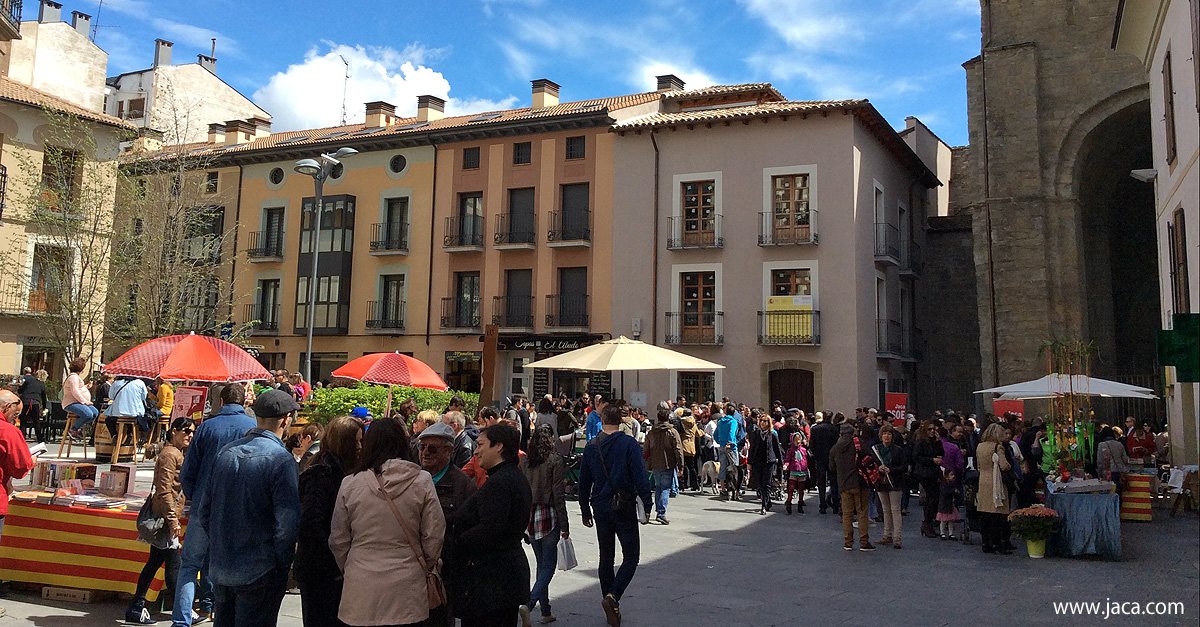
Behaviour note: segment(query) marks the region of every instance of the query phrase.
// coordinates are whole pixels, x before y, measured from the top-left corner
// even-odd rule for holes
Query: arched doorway
[[[808,370],[792,368],[772,370],[769,373],[769,383],[770,397],[769,402],[780,401],[785,408],[798,408],[804,411],[806,415],[811,415],[815,410],[815,388],[814,373]]]

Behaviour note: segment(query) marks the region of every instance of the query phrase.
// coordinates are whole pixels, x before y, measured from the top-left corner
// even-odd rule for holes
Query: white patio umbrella
[[[526,364],[525,368],[548,368],[599,371],[622,371],[622,396],[624,392],[623,371],[662,370],[685,369],[690,370],[705,370],[726,368],[721,365],[668,349],[620,336],[620,337]]]
[[[1034,380],[976,391],[975,394],[1000,394],[999,400],[1013,400],[1055,398],[1069,394],[1077,394],[1090,396],[1153,399],[1157,398],[1151,389],[1098,378],[1076,375],[1069,376],[1061,374],[1054,373]]]

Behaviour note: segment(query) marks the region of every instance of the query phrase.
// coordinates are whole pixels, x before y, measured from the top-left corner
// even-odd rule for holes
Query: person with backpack
[[[609,405],[601,410],[602,427],[600,433],[589,442],[584,451],[578,484],[578,498],[584,526],[596,528],[600,561],[598,572],[602,596],[602,606],[609,626],[618,627],[621,623],[620,601],[635,573],[640,557],[640,541],[638,523],[647,524],[651,505],[651,490],[640,447],[634,438],[620,431],[622,416],[621,408]],[[622,552],[622,564],[614,574],[615,548],[619,540]],[[641,499],[643,513],[639,522],[635,499]]]
[[[844,422],[839,429],[840,438],[830,451],[829,468],[836,478],[840,491],[844,546],[844,550],[849,551],[853,550],[853,523],[857,513],[860,551],[874,551],[875,547],[869,540],[868,496],[867,483],[863,476],[865,470],[859,466],[863,460],[853,426]]]

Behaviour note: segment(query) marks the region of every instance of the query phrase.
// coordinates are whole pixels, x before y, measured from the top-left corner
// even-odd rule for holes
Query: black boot
[[[791,501],[786,501],[785,504],[785,508],[786,512],[788,515],[792,514],[792,505]]]
[[[126,611],[125,621],[127,624],[146,625],[157,623],[150,617],[149,612],[145,607],[145,603],[144,599],[134,597]]]

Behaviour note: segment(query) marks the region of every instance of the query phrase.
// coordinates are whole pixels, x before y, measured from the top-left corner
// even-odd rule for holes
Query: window
[[[781,269],[772,271],[772,296],[811,296],[811,271],[807,269]]]
[[[802,242],[811,240],[809,201],[809,174],[796,174],[772,177],[773,201],[773,232],[777,241],[789,241]]]
[[[398,274],[380,276],[380,295],[381,299],[373,314],[384,328],[396,328],[403,327],[405,314],[404,310],[405,300],[405,275]]]
[[[678,394],[685,397],[690,402],[702,403],[715,401],[715,374],[704,372],[679,372],[678,377]]]
[[[268,177],[270,182],[274,185],[278,185],[282,183],[285,177],[285,173],[283,169],[276,167],[271,170]]]
[[[588,323],[587,267],[573,267],[571,268],[561,268],[559,272],[559,292],[556,305],[552,304],[548,309],[548,314],[552,315],[557,314],[557,324],[549,326],[586,327]]]
[[[501,326],[510,327],[533,327],[533,311],[532,302],[533,286],[531,269],[516,269],[505,271],[505,295],[502,310],[495,313],[504,315]]]
[[[345,172],[344,165],[341,163],[337,163],[331,170],[329,176],[330,180],[339,180],[344,176]]]
[[[351,252],[353,239],[355,196],[345,195],[323,197],[323,206],[319,244],[319,252]],[[313,230],[313,209],[315,197],[304,198],[301,220],[301,253],[311,253],[311,241]]]
[[[531,142],[518,142],[513,144],[513,159],[512,164],[517,165],[527,164],[531,163]]]
[[[379,231],[375,238],[375,242],[382,242],[382,250],[408,249],[408,241],[409,199],[405,197],[387,199],[383,224],[378,227]]]
[[[118,101],[117,112],[116,117],[123,119],[125,119],[124,113],[125,111],[125,107],[126,101]]]
[[[218,298],[218,280],[213,277],[203,277],[182,286],[184,307],[183,316],[183,330],[212,333],[215,326],[215,315]]]
[[[714,199],[715,195],[715,183],[712,179],[707,181],[687,182],[681,184],[683,224],[683,246],[710,246],[715,244],[716,232],[716,223]]]
[[[344,327],[345,324],[340,315],[342,308],[339,303],[342,301],[340,276],[318,276],[316,284],[317,288],[314,315],[313,328],[335,329]],[[296,327],[302,329],[307,328],[309,292],[309,277],[301,276],[298,280],[296,315]]]
[[[579,240],[590,240],[590,219],[589,200],[590,188],[588,183],[564,185],[561,188],[561,212],[560,223],[556,225],[558,240],[566,241]]]
[[[145,97],[128,100],[125,119],[138,119],[144,117],[145,101]]]
[[[535,188],[518,188],[509,190],[509,226],[507,234],[509,243],[533,243],[535,239]]]
[[[206,176],[205,192],[210,194],[218,192],[219,178],[219,174],[216,172],[208,172]]]
[[[716,285],[715,272],[688,272],[681,275],[681,292],[680,296],[681,312],[681,343],[710,343],[714,340],[716,323],[715,296]]]
[[[1177,156],[1177,143],[1174,104],[1174,93],[1172,71],[1171,51],[1169,49],[1164,56],[1162,72],[1163,78],[1163,92],[1164,121],[1166,140],[1166,160],[1168,164],[1174,164]]]
[[[585,158],[586,141],[585,136],[566,137],[566,145],[565,158],[569,160],[580,159]]]
[[[30,312],[51,312],[55,310],[60,299],[64,294],[64,287],[69,285],[67,248],[38,244],[34,248],[28,307]]]
[[[47,209],[57,212],[62,212],[72,202],[74,190],[77,186],[80,169],[78,154],[72,151],[53,146],[47,146],[43,154],[42,172],[43,200]]]
[[[1174,213],[1174,223],[1168,222],[1168,246],[1170,277],[1172,288],[1172,308],[1174,313],[1190,313],[1190,289],[1188,271],[1187,246],[1186,238],[1185,215],[1182,208],[1178,208]]]
[[[220,246],[223,227],[223,215],[224,209],[220,207],[207,207],[202,206],[188,208],[186,214],[186,236],[183,242],[184,258],[194,261],[216,263],[220,260]]]
[[[389,166],[390,170],[394,173],[401,173],[407,165],[407,161],[405,155],[395,155],[390,159]]]
[[[479,272],[460,272],[455,274],[455,298],[454,321],[453,328],[473,328],[479,326],[480,277]]]
[[[483,215],[482,192],[472,192],[470,193],[461,193],[459,201],[459,221],[457,233],[459,245],[466,246],[481,245],[483,236]]]
[[[473,147],[469,148],[464,148],[463,153],[462,167],[464,170],[469,169],[478,169],[480,166],[480,151],[479,147]]]
[[[259,320],[258,329],[278,330],[279,325],[280,285],[280,279],[258,280],[256,310],[252,318]],[[304,325],[308,322],[304,320]]]

